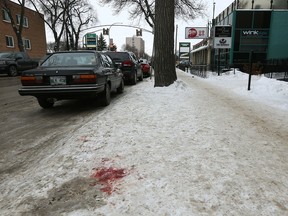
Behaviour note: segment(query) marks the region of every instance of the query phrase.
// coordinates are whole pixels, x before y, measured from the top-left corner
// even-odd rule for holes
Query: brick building
[[[43,16],[43,14],[38,14],[37,12],[27,8],[25,8],[24,16],[24,20],[22,34],[23,43],[26,51],[31,58],[39,58],[43,57],[46,53],[47,48],[46,39],[45,25],[43,19],[39,16]],[[0,52],[9,51],[19,51],[18,46],[17,38],[12,27],[10,19],[7,12],[3,6],[0,2],[1,17],[0,24]],[[21,6],[18,4],[11,1],[7,1],[12,14],[15,21],[17,24],[20,19]]]

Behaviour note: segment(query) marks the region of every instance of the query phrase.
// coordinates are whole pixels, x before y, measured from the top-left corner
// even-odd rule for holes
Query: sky
[[[124,11],[117,15],[114,15],[112,7],[107,6],[103,7],[98,4],[96,0],[90,0],[91,3],[96,11],[98,18],[98,22],[94,26],[105,25],[109,28],[113,23],[119,23],[119,25],[129,25],[143,28],[152,31],[150,27],[145,21],[139,22],[139,20],[130,20],[128,12]],[[174,25],[178,25],[177,44],[180,42],[191,42],[192,45],[201,41],[198,39],[191,39],[189,40],[185,39],[185,27],[206,27],[208,22],[212,20],[213,8],[213,0],[203,0],[207,2],[207,13],[208,17],[204,18],[200,18],[192,21],[176,20]],[[136,29],[134,28],[118,26],[112,26],[110,29],[110,37],[117,46],[119,51],[126,42],[126,37],[133,37],[136,33]],[[153,36],[150,32],[142,31],[142,37],[145,42],[145,52],[150,55],[152,55],[153,45]],[[234,1],[232,0],[215,0],[215,17],[220,13],[228,6]],[[102,30],[96,32],[97,34],[102,32],[103,27],[99,27],[101,28],[96,28],[85,31],[85,33],[91,32],[94,30]],[[48,40],[49,41],[53,40],[49,29],[46,29]],[[106,41],[108,42],[108,36],[105,36]]]
[[[247,91],[248,75],[235,70],[220,75],[210,72],[207,79],[197,77],[177,69],[177,81],[167,87],[154,88],[154,78],[147,78],[133,86],[126,87],[124,93],[113,98],[109,106],[97,110],[89,116],[75,115],[75,122],[82,126],[67,125],[64,132],[55,139],[55,143],[43,153],[31,155],[30,165],[16,172],[5,173],[1,176],[0,189],[0,216],[20,215],[105,216],[144,216],[239,215],[255,216],[287,215],[288,203],[287,143],[288,119],[288,83],[260,76],[252,76],[251,90]],[[37,147],[39,143],[49,139],[52,134],[43,134],[41,140],[32,141],[31,146]],[[35,113],[42,109],[35,105]],[[14,154],[22,154],[23,149]]]
[[[91,0],[92,5],[93,5],[97,12],[99,21],[96,25],[110,25],[119,22],[125,25],[139,26],[143,28],[152,31],[149,25],[144,22],[138,23],[138,20],[129,20],[129,16],[128,12],[123,11],[118,15],[113,15],[112,9],[108,6],[102,7],[98,4]],[[206,18],[201,18],[192,21],[176,20],[174,25],[178,25],[177,44],[180,42],[191,42],[191,44],[197,43],[201,40],[193,39],[189,40],[185,39],[185,27],[207,27],[207,22],[212,20],[213,8],[213,0],[204,0],[204,2],[207,2],[208,12],[207,11],[208,17]],[[131,37],[136,34],[136,29],[129,28],[127,27],[123,27],[113,26],[110,32],[110,36],[116,44],[118,48],[121,48],[124,43],[125,45],[125,37]],[[145,52],[151,55],[153,48],[153,35],[148,32],[142,32],[142,37],[145,42]],[[228,6],[234,1],[232,0],[215,0],[215,17],[220,13]],[[106,40],[108,41],[108,37]]]

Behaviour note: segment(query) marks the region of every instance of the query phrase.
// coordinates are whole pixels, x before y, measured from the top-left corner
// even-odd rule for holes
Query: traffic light
[[[142,36],[142,29],[138,29],[140,30],[136,29],[136,36]]]
[[[109,29],[108,28],[104,29],[106,28],[103,28],[103,35],[109,35]]]

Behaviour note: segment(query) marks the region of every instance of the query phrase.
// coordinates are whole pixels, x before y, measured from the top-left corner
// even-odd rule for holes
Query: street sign
[[[89,33],[85,35],[86,41],[86,47],[89,48],[94,48],[94,50],[97,46],[97,35],[93,33]]]
[[[231,44],[232,40],[231,38],[232,34],[232,26],[215,26],[214,37],[214,48],[223,49],[231,48]]]
[[[204,39],[208,37],[208,28],[206,27],[186,27],[185,30],[185,39]]]
[[[191,52],[190,48],[191,46],[190,42],[180,42],[179,45],[179,58],[182,59],[190,59],[190,50]]]

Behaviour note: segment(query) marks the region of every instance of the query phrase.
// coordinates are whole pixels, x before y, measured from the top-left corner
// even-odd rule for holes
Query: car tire
[[[45,109],[52,108],[54,104],[54,99],[52,98],[45,98],[39,97],[38,99],[37,97],[38,103],[41,107]]]
[[[121,81],[120,85],[117,89],[117,92],[118,94],[123,93],[124,89],[124,81],[122,78]]]
[[[111,92],[109,84],[106,84],[105,87],[105,89],[101,96],[101,102],[102,106],[108,106],[110,104],[111,100]]]
[[[136,85],[137,81],[137,72],[134,72],[134,75],[132,79],[131,78],[131,83],[132,85]]]
[[[15,65],[11,65],[9,68],[8,75],[12,77],[17,76],[18,72],[17,71],[17,67]]]

